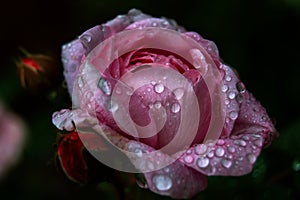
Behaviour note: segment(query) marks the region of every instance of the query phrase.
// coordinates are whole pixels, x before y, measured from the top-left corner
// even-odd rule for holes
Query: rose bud
[[[57,165],[69,179],[77,183],[82,184],[97,182],[107,180],[110,173],[111,173],[111,169],[103,165],[98,161],[88,152],[80,139],[79,134],[81,134],[74,131],[62,134],[58,134],[57,157],[58,161]],[[81,137],[85,137],[87,141],[89,141],[88,147],[94,150],[105,149],[102,143],[99,138],[92,134],[85,134]]]
[[[22,87],[30,91],[38,93],[39,92],[44,92],[49,90],[55,87],[60,80],[61,82],[60,74],[58,73],[59,69],[59,65],[55,61],[53,58],[47,55],[39,54],[31,54],[22,49],[23,53],[24,52],[25,56],[19,59],[16,63],[19,72],[20,80]]]
[[[25,142],[25,127],[22,121],[16,116],[5,109],[1,103],[0,104],[0,181],[2,180],[10,168],[14,166],[18,161],[20,158]]]
[[[55,126],[62,130],[74,130],[83,131],[88,130],[101,139],[111,156],[103,156],[103,154],[93,154],[99,161],[117,170],[143,174],[145,178],[144,186],[156,193],[180,199],[192,197],[207,187],[207,176],[240,176],[250,173],[262,149],[270,144],[278,135],[271,120],[262,106],[247,89],[234,70],[222,62],[215,44],[194,32],[188,32],[174,21],[164,18],[155,18],[133,9],[126,15],[122,15],[100,26],[96,26],[84,32],[81,36],[62,47],[62,56],[65,77],[72,100],[72,110],[65,109],[54,114],[52,120]],[[80,136],[87,149],[93,152],[87,145],[89,140]]]

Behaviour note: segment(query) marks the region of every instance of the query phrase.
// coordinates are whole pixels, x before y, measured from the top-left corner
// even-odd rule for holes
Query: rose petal
[[[85,49],[86,50],[85,53],[86,55],[95,47],[100,43],[104,41],[107,38],[112,35],[111,31],[109,27],[105,25],[99,25],[101,26],[96,26],[86,31],[80,36],[79,37],[80,41]]]
[[[69,94],[72,95],[73,90],[74,80],[78,72],[78,69],[81,63],[83,57],[85,53],[85,49],[84,48],[79,40],[73,40],[73,41],[69,43],[64,45],[62,48],[62,60],[64,68],[64,73],[65,79],[67,83]]]
[[[165,28],[177,31],[184,32],[184,30],[182,27],[178,26],[176,22],[174,21],[170,21],[165,18],[148,18],[141,20],[131,24],[127,27],[126,26],[126,30],[137,29],[141,29],[149,27],[154,27]]]
[[[187,32],[183,33],[183,34],[190,37],[196,41],[201,44],[201,45],[207,52],[212,58],[217,66],[220,66],[222,64],[220,60],[219,53],[218,49],[215,43],[214,42],[203,38],[202,36],[195,32]]]
[[[71,133],[64,135],[59,142],[57,152],[60,163],[63,170],[70,180],[81,183],[83,183],[87,182],[88,176],[87,166],[82,153],[83,148],[83,144],[80,139],[77,133],[75,132],[71,132]]]
[[[139,169],[143,169],[150,170],[151,172],[144,173],[145,178],[148,186],[150,190],[158,194],[171,196],[172,198],[181,199],[191,198],[192,197],[199,192],[205,189],[207,185],[207,181],[206,177],[202,174],[191,168],[187,167],[182,163],[175,161],[169,165],[159,170],[152,171],[151,168],[155,167],[157,163],[168,162],[171,158],[167,155],[157,152],[157,156],[152,156],[146,157],[149,159],[134,160],[129,156],[134,165]],[[129,151],[139,154],[139,152],[148,153],[153,152],[154,149],[142,143],[130,141],[127,146]]]
[[[219,139],[216,144],[211,143],[203,144],[199,144],[192,147],[188,150],[185,153],[180,159],[180,161],[188,166],[192,167],[203,174],[210,175],[235,176],[245,175],[251,171],[256,160],[259,155],[261,150],[263,146],[264,138],[261,136],[262,132],[256,132],[235,136],[231,136],[225,139]],[[192,158],[193,162],[186,162]]]

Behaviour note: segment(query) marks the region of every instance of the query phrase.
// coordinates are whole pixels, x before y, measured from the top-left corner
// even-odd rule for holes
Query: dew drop
[[[256,156],[253,154],[248,154],[247,157],[248,161],[252,164],[254,164],[256,160]]]
[[[203,144],[198,144],[195,148],[195,153],[198,155],[204,154],[207,150],[207,146]]]
[[[91,35],[87,34],[84,35],[80,37],[81,41],[82,39],[83,41],[88,43],[91,42],[91,38],[92,40]]]
[[[230,153],[234,153],[235,152],[235,148],[232,146],[230,146],[229,145],[228,150]]]
[[[239,93],[236,97],[236,99],[238,103],[242,103],[243,101],[243,96],[240,94]]]
[[[225,150],[221,147],[218,147],[215,151],[216,156],[221,157],[225,154]]]
[[[221,89],[223,91],[221,92],[226,92],[228,90],[228,86],[227,85],[223,85]]]
[[[212,149],[207,155],[208,158],[210,158],[214,157],[214,151]]]
[[[205,157],[202,157],[198,158],[197,162],[197,166],[200,168],[204,168],[208,166],[209,164],[209,159]]]
[[[217,145],[224,145],[225,143],[226,142],[222,139],[220,139],[217,141]]]
[[[231,76],[227,75],[226,74],[225,80],[229,82],[232,80]]]
[[[119,107],[118,103],[117,103],[113,101],[112,100],[110,106],[109,110],[113,113],[117,111]]]
[[[257,147],[262,147],[263,145],[263,140],[262,139],[258,139],[253,142]]]
[[[182,98],[184,94],[184,90],[182,88],[178,88],[173,91],[173,92],[177,100],[178,100]]]
[[[179,112],[181,108],[179,104],[178,103],[174,103],[173,105],[172,103],[171,110],[173,113],[178,113]]]
[[[147,182],[143,174],[136,174],[135,178],[136,176],[136,183],[137,183],[139,187],[146,189],[148,188]]]
[[[246,90],[245,86],[242,82],[238,82],[236,85],[237,90],[241,93],[244,93]]]
[[[153,22],[152,25],[154,27],[156,27],[158,24],[155,22]]]
[[[153,178],[153,182],[156,188],[160,191],[165,191],[169,190],[172,186],[172,181],[170,177],[163,175],[155,175]]]
[[[83,87],[84,83],[83,82],[83,78],[80,76],[79,76],[77,81],[78,83],[78,85],[81,89]]]
[[[225,159],[223,159],[221,163],[223,167],[228,168],[230,168],[232,165],[232,161]]]
[[[161,108],[162,105],[161,102],[158,101],[154,103],[154,107],[157,109]]]
[[[111,94],[111,86],[109,82],[105,79],[102,77],[99,79],[98,86],[104,94],[109,95]]]
[[[160,93],[162,93],[164,90],[164,86],[161,84],[159,83],[155,85],[154,88],[155,92]]]
[[[189,164],[193,162],[194,160],[192,156],[185,156],[184,159],[185,162]]]
[[[231,111],[229,114],[230,119],[235,120],[238,118],[238,113],[235,111]]]
[[[93,96],[93,93],[90,91],[89,91],[87,92],[86,92],[85,96],[88,100],[89,99]]]
[[[227,105],[231,103],[230,102],[227,98],[225,101],[226,106]]]
[[[237,95],[233,92],[229,92],[228,96],[230,100],[231,99],[234,99],[236,96]]]

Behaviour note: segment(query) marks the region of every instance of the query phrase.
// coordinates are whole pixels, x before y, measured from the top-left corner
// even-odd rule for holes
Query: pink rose
[[[25,143],[25,132],[24,127],[25,129],[23,122],[16,116],[5,109],[1,103],[0,104],[0,182],[2,178],[3,178],[10,168],[16,164],[20,157]]]
[[[195,32],[188,32],[173,21],[165,18],[154,18],[132,8],[127,15],[122,15],[100,26],[93,27],[85,32],[77,39],[63,46],[62,57],[68,89],[73,101],[73,110],[65,110],[53,114],[53,123],[60,129],[71,131],[76,128],[81,132],[93,133],[99,136],[104,142],[107,149],[112,149],[111,158],[103,157],[100,153],[86,147],[96,158],[105,164],[119,170],[144,173],[147,187],[154,192],[176,198],[189,198],[206,188],[207,183],[206,176],[216,175],[229,176],[240,176],[250,172],[262,148],[268,145],[278,134],[265,110],[246,88],[232,68],[222,63],[216,45],[211,41],[205,39]],[[134,167],[126,166],[126,157]],[[84,144],[90,143],[85,138],[81,138]]]

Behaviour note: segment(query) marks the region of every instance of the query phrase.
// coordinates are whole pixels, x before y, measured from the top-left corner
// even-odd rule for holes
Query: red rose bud
[[[84,184],[90,182],[98,182],[106,179],[110,173],[111,169],[104,166],[100,163],[88,152],[86,150],[77,132],[73,131],[63,135],[59,135],[58,144],[57,155],[59,162],[59,166],[67,177],[74,182]],[[100,140],[93,134],[85,134],[81,137],[91,138],[86,140],[92,141],[88,144],[92,149],[95,145],[99,149]]]
[[[58,72],[59,70],[59,66],[51,56],[40,54],[30,54],[22,50],[24,52],[25,56],[19,59],[16,64],[17,65],[20,77],[21,86],[33,92],[39,92],[46,91],[52,88],[57,85],[58,81],[62,80]]]

